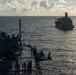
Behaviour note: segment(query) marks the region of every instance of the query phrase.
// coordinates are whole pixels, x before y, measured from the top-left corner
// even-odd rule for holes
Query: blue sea
[[[76,75],[76,17],[71,17],[71,18],[73,21],[73,25],[75,25],[74,29],[69,31],[62,31],[56,28],[55,27],[55,18],[59,18],[60,17],[52,16],[41,16],[43,17],[39,16],[15,16],[11,17],[10,15],[10,17],[6,16],[7,17],[3,16],[5,17],[0,17],[0,31],[4,31],[9,34],[11,34],[9,35],[16,34],[16,36],[19,32],[19,19],[23,20],[22,21],[22,41],[27,44],[29,44],[29,42],[32,46],[36,46],[38,52],[42,50],[45,54],[47,57],[48,52],[51,52],[51,55],[53,60],[52,60],[41,62],[41,67],[45,70],[42,70],[43,74],[44,75]],[[26,54],[29,55],[29,54],[30,53]]]

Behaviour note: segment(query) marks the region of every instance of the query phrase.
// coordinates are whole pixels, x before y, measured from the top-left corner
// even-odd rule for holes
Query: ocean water
[[[53,60],[41,62],[40,64],[43,70],[42,69],[43,75],[76,75],[76,17],[71,17],[72,21],[73,19],[73,24],[75,25],[74,29],[71,31],[67,31],[65,32],[60,30],[56,28],[55,27],[55,18],[59,18],[57,17],[52,17],[54,16],[49,17],[45,16],[47,17],[0,17],[0,31],[4,31],[11,35],[14,34],[18,34],[18,20],[21,19],[22,21],[22,41],[27,44],[29,44],[29,42],[32,46],[36,46],[37,48],[37,50],[38,52],[42,50],[42,52],[43,50],[45,54],[47,57],[48,52],[51,52],[51,55]],[[27,55],[29,56],[29,52]]]

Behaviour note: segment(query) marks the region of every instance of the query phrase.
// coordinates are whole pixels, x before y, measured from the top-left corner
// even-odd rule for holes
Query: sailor
[[[15,74],[19,74],[20,66],[18,62],[18,61],[17,59],[15,66],[15,70],[16,68]]]
[[[25,73],[26,71],[26,64],[25,61],[22,65],[22,71],[23,69]]]
[[[32,61],[31,59],[29,63],[30,67],[30,71],[32,71]]]
[[[27,70],[29,71],[30,68],[29,61],[28,59]]]
[[[48,54],[48,60],[52,60],[51,56],[50,55],[50,51]]]
[[[15,34],[13,34],[12,37],[13,40],[15,38]]]
[[[20,66],[17,59],[15,66],[15,69],[19,70],[20,68]]]
[[[31,47],[31,56],[32,58],[32,54],[34,49],[35,48]]]
[[[35,46],[33,50],[34,55],[35,57],[37,53],[36,50],[37,52],[36,46]]]
[[[42,50],[40,53],[41,58],[42,57],[44,57],[44,54]]]
[[[34,49],[33,46],[32,48],[31,46],[31,53]]]

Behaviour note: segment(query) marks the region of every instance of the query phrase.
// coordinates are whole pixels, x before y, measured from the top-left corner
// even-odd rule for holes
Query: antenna
[[[20,41],[20,46],[22,44],[21,41],[21,19],[19,19],[19,29]]]

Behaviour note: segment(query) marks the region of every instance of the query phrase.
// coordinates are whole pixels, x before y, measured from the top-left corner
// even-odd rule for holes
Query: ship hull
[[[55,21],[55,25],[57,25],[55,27],[61,30],[68,31],[69,30],[73,30],[74,27],[75,26],[69,23],[68,24],[64,23],[65,24],[61,23],[58,23],[58,21]]]
[[[74,26],[73,25],[69,27],[67,27],[60,25],[56,25],[55,27],[61,30],[68,31],[69,30],[73,30]]]

